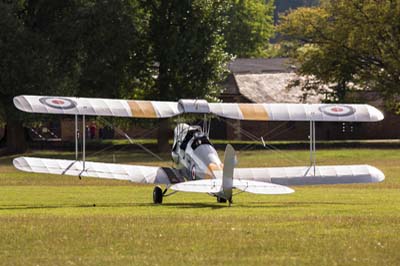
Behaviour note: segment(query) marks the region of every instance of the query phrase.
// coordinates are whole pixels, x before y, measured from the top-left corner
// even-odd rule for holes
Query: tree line
[[[283,36],[281,44],[284,48],[283,54],[294,59],[299,65],[299,74],[308,78],[304,85],[307,91],[317,91],[321,84],[330,84],[331,100],[336,101],[343,101],[352,89],[372,90],[378,92],[385,101],[387,107],[396,111],[400,111],[400,10],[400,1],[396,0],[322,0],[318,7],[305,7],[299,8],[282,17],[278,30]]]
[[[202,98],[215,99],[220,92],[220,85],[227,73],[227,63],[235,56],[245,57],[264,55],[269,45],[269,39],[273,33],[273,1],[255,0],[251,1],[233,0],[118,0],[114,1],[102,0],[0,0],[0,115],[6,126],[7,147],[9,152],[22,152],[25,148],[23,124],[29,122],[31,117],[16,111],[12,103],[13,96],[21,94],[68,95],[74,96],[168,100],[177,100],[181,98]]]
[[[282,56],[291,57],[298,66],[298,73],[308,78],[303,85],[306,92],[318,92],[321,84],[329,84],[330,101],[343,101],[350,89],[370,89],[380,92],[388,107],[399,111],[400,50],[400,0],[307,0],[280,1],[266,0],[134,0],[0,0],[0,117],[7,126],[7,146],[9,152],[19,152],[25,149],[23,125],[38,119],[16,111],[11,99],[18,94],[35,94],[139,99],[176,100],[183,98],[206,98],[214,101],[221,91],[221,83],[227,75],[227,63],[235,57],[257,57]],[[269,40],[276,35],[277,44],[271,45]],[[160,130],[160,138],[166,135]]]

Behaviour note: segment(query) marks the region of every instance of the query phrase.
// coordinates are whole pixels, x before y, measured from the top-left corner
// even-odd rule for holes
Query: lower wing
[[[249,180],[265,182],[283,185],[285,186],[335,184],[362,183],[371,183],[380,182],[385,179],[385,175],[378,169],[369,165],[334,165],[330,166],[316,166],[314,172],[314,167],[282,167],[260,168],[235,168],[234,174],[234,178],[240,180]]]
[[[269,185],[277,184],[283,186],[304,185],[337,184],[360,183],[372,183],[384,181],[385,175],[378,169],[372,166],[366,165],[334,165],[332,166],[316,166],[314,174],[314,168],[306,167],[282,167],[260,168],[235,168],[234,173],[234,180],[236,188],[249,192],[254,188],[267,187],[261,190],[261,192],[273,188]],[[103,163],[86,161],[84,170],[82,161],[51,159],[28,157],[20,157],[13,160],[13,164],[17,169],[28,172],[65,175],[111,179],[126,180],[137,183],[152,184],[174,184],[186,181],[179,172],[175,169],[167,167],[157,167]],[[220,188],[219,184],[205,183],[200,182],[207,182],[202,180],[189,182],[183,189],[190,189],[191,184],[204,192],[213,193]],[[216,171],[213,173],[217,176],[217,180],[208,180],[211,182],[221,182],[222,171]],[[291,192],[275,187],[275,191]],[[176,186],[177,190],[181,186]]]
[[[83,177],[90,177],[110,179],[126,180],[137,183],[152,184],[172,184],[185,181],[184,180],[177,170],[169,167],[156,167],[118,164],[104,163],[86,161],[84,170],[82,161],[51,159],[28,157],[20,157],[13,160],[14,165],[18,170],[29,172],[50,174],[67,175]]]

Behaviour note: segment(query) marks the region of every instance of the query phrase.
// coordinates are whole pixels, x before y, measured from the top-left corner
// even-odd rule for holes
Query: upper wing
[[[208,113],[227,118],[242,120],[275,121],[311,121],[352,122],[371,122],[383,120],[384,116],[379,110],[372,106],[364,104],[280,104],[234,103],[209,103],[205,100],[188,100],[182,99],[178,102],[156,101],[149,101],[91,98],[58,97],[52,96],[40,96],[22,95],[14,98],[14,103],[16,107],[22,111],[34,113],[92,115],[97,116],[112,116],[146,118],[165,118],[174,116],[185,113]]]
[[[111,179],[126,180],[137,183],[152,184],[172,184],[182,182],[184,181],[183,177],[173,168],[129,165],[93,162],[85,161],[85,170],[83,170],[83,165],[82,161],[51,159],[28,157],[20,157],[13,160],[13,164],[17,169],[28,172],[65,175]]]
[[[211,112],[219,116],[232,119],[245,120],[274,121],[320,121],[343,122],[373,122],[382,120],[384,117],[381,111],[370,105],[364,104],[292,104],[278,103],[274,104],[232,103],[211,103],[209,104]]]
[[[175,102],[151,101],[144,101],[113,99],[91,98],[60,97],[52,96],[42,96],[22,95],[14,98],[14,104],[19,110],[32,113],[59,114],[73,114],[82,115],[105,116],[130,117],[145,118],[162,118],[171,117],[180,114],[177,103]]]
[[[260,168],[235,168],[234,173],[234,178],[241,180],[250,180],[273,183],[287,186],[300,185],[336,184],[357,183],[365,183],[380,182],[384,180],[385,176],[380,170],[372,166],[366,165],[334,165],[330,166],[316,166],[314,176],[314,169],[307,167],[282,167]]]

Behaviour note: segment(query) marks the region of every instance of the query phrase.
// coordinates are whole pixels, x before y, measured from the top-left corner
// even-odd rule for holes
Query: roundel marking
[[[196,172],[195,165],[192,165],[191,170],[191,175],[193,180],[197,179],[196,178]]]
[[[63,109],[63,110],[67,109],[71,109],[76,107],[77,105],[78,104],[74,101],[70,99],[59,97],[43,97],[38,100],[41,102],[41,103],[52,108],[59,109]]]
[[[346,105],[327,105],[319,107],[319,110],[323,113],[329,116],[347,116],[351,115],[355,113],[355,109],[353,107]]]

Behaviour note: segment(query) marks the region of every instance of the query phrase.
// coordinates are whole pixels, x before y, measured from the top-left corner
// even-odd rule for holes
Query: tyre
[[[220,203],[225,203],[228,201],[226,199],[221,197],[217,196],[217,202]]]
[[[156,204],[162,204],[163,197],[163,193],[162,189],[158,186],[156,186],[153,191],[153,203]]]

